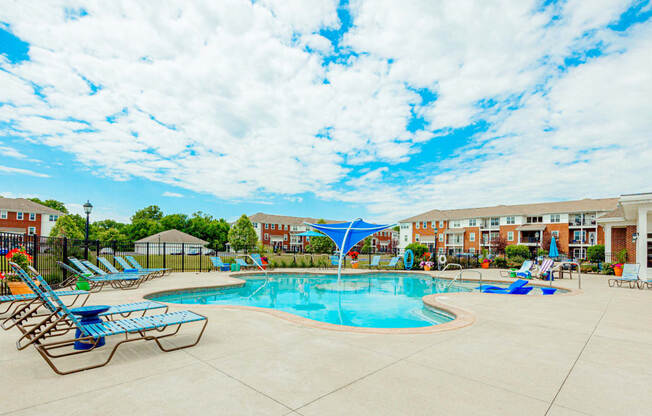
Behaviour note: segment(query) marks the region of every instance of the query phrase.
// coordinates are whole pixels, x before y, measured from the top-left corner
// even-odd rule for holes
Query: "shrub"
[[[537,251],[537,256],[542,257],[548,256],[549,252],[547,250],[540,248]]]
[[[515,257],[520,257],[523,259],[529,258],[531,254],[530,255],[530,250],[527,246],[523,245],[510,245],[506,247],[505,251],[508,258],[511,259]],[[521,264],[522,262],[524,260],[521,260]]]
[[[413,252],[415,259],[415,264],[417,259],[420,259],[423,255],[425,253],[428,251],[428,247],[425,245],[418,243],[412,243],[408,245],[407,245],[405,249],[409,249]]]
[[[507,259],[503,256],[498,256],[494,259],[493,264],[494,266],[498,268],[506,268],[507,266]]]
[[[614,272],[612,263],[605,262],[603,263],[602,264],[602,274],[607,275],[614,275]]]
[[[605,245],[595,245],[587,248],[587,260],[591,262],[596,263],[604,262],[605,258]]]
[[[626,262],[628,258],[628,254],[626,249],[622,249],[622,250],[618,252],[616,256],[618,263],[622,264]]]
[[[515,267],[520,268],[523,263],[525,260],[525,258],[517,255],[517,256],[510,257],[508,263],[507,261],[507,266],[510,267]]]
[[[278,263],[280,268],[284,268],[288,267],[288,266],[284,259],[281,258]]]

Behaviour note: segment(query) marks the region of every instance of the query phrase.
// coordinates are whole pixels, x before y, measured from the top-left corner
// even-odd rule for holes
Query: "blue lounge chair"
[[[127,342],[142,341],[154,341],[162,351],[172,351],[193,346],[198,343],[202,336],[208,321],[206,317],[190,311],[182,311],[109,321],[105,321],[100,318],[100,322],[84,324],[61,300],[42,277],[38,274],[34,277],[41,283],[36,293],[52,313],[38,325],[31,328],[20,337],[16,344],[18,350],[22,350],[31,345],[35,347],[39,353],[53,370],[58,374],[63,375],[104,366],[110,362],[119,346]],[[58,368],[54,362],[59,358],[81,354],[94,350],[103,344],[105,337],[109,337],[119,335],[121,339],[109,350],[107,360],[98,364],[93,364],[64,371]],[[192,322],[203,322],[200,333],[194,342],[184,345],[168,348],[162,345],[160,340],[177,334],[181,326]],[[76,329],[76,333],[73,338],[61,336],[61,328]],[[85,349],[76,350],[60,351],[81,344]],[[165,330],[169,328],[177,328],[171,332]],[[12,267],[20,269],[17,265],[12,263]]]
[[[79,277],[82,277],[89,282],[91,292],[97,292],[103,289],[107,284],[116,289],[135,289],[139,287],[142,282],[146,280],[146,275],[126,273],[118,275],[110,275],[96,276],[83,273],[78,270],[74,269],[63,262],[57,261],[57,264],[63,269],[71,273],[71,276],[60,285],[65,286],[69,286],[73,289],[76,288],[77,281]]]
[[[103,257],[98,257],[98,261],[107,269],[110,274],[116,274],[121,273],[118,269],[105,258]]]
[[[44,315],[39,313],[39,308],[43,306],[53,312],[55,311],[49,308],[50,304],[44,304],[38,294],[46,296],[34,281],[32,277],[18,266],[12,267],[24,283],[32,290],[35,295],[35,302],[31,302],[19,309],[3,322],[2,327],[6,329],[16,326],[24,333],[27,328],[34,325],[28,321]],[[150,301],[143,301],[133,303],[110,306],[106,311],[99,313],[98,316],[105,317],[110,321],[114,315],[119,315],[122,317],[128,317],[133,313],[142,312],[141,316],[145,316],[147,311],[156,310],[162,313],[167,312],[168,306],[161,303]],[[28,266],[29,273],[35,278],[40,275],[32,266]],[[73,314],[76,308],[72,308]],[[56,292],[58,296],[60,292]]]
[[[374,255],[369,265],[369,268],[376,267],[377,269],[380,265],[380,262],[381,256],[379,255]]]
[[[210,259],[214,267],[215,268],[222,271],[229,271],[230,269],[230,265],[228,264],[223,263],[220,257],[214,256],[215,257],[210,257]]]
[[[339,264],[339,256],[335,255],[332,255],[330,256],[331,266],[338,266]]]
[[[256,267],[247,263],[241,258],[235,258],[235,262],[239,265],[241,269]]]
[[[529,282],[523,279],[520,279],[510,284],[507,288],[498,286],[486,285],[482,285],[478,287],[483,293],[491,293],[514,294],[525,294],[529,292],[529,290],[525,293],[521,293],[525,291],[524,286],[528,284]],[[532,289],[531,287],[527,288],[527,289]]]
[[[397,268],[398,262],[400,259],[400,257],[398,256],[394,256],[396,257],[391,258],[389,262],[386,266],[390,268],[395,267],[393,268]]]
[[[256,253],[253,253],[249,255],[251,257],[253,261],[255,266],[258,267],[263,268],[264,266],[260,254]]]
[[[156,277],[162,276],[171,272],[171,268],[143,268],[136,260],[133,256],[125,256],[128,262],[136,269],[140,272],[156,273]]]
[[[122,275],[133,276],[134,273],[123,273],[125,272],[109,273],[105,272],[104,270],[87,260],[82,260],[81,262],[86,268],[90,270],[95,274],[99,276],[115,276]],[[148,273],[135,272],[138,274],[142,274],[147,275]]]
[[[622,287],[622,283],[627,283],[630,288],[637,286],[641,286],[639,282],[639,274],[640,266],[637,262],[633,264],[624,264],[622,276],[614,278],[608,279],[608,285],[611,287],[615,286]]]

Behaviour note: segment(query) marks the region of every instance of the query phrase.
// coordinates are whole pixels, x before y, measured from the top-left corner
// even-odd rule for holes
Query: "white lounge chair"
[[[632,287],[639,286],[640,288],[639,279],[639,275],[640,265],[636,263],[632,264],[625,264],[623,267],[623,272],[621,277],[612,278],[608,280],[608,285],[611,287],[617,286],[621,288],[623,283],[627,283],[631,289]]]

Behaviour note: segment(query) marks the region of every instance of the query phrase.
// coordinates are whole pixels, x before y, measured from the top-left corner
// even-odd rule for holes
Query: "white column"
[[[648,270],[647,265],[647,215],[650,208],[644,207],[638,207],[638,215],[637,228],[638,238],[636,242],[636,261],[640,266],[640,279],[647,279],[647,274]]]
[[[608,224],[604,225],[604,234],[605,242],[604,240],[605,250],[605,261],[611,262],[612,261],[611,257],[612,247],[612,235],[611,237],[612,230],[612,226]]]

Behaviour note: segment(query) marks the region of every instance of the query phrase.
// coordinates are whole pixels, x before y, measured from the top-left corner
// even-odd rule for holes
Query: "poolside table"
[[[94,324],[103,322],[99,315],[109,310],[111,306],[105,305],[94,305],[92,306],[84,306],[71,309],[72,313],[81,317],[80,321],[82,325]],[[75,341],[73,349],[77,350],[87,350],[94,347],[96,348],[105,345],[105,338],[101,336],[97,343],[88,341]],[[75,338],[80,338],[82,335],[80,328],[76,330]]]

